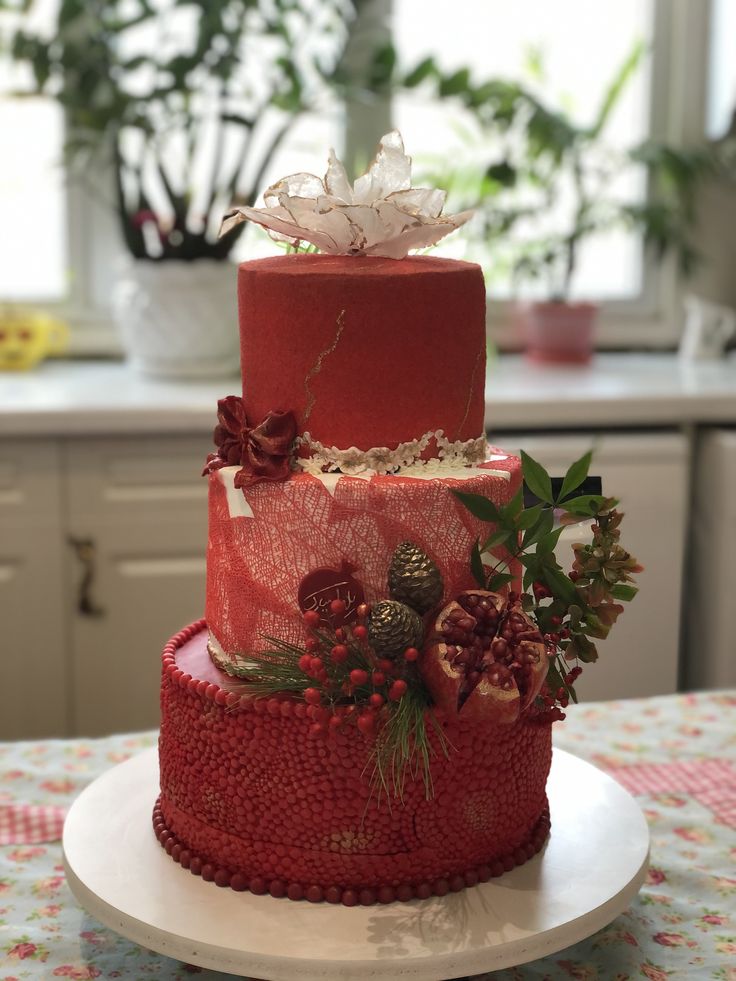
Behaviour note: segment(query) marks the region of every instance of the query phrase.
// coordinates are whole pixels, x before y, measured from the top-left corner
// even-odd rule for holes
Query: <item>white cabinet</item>
[[[701,433],[696,448],[693,479],[693,517],[690,582],[686,597],[685,629],[686,633],[685,681],[687,686],[698,689],[736,687],[736,628],[734,624],[734,612],[727,597],[731,589],[736,551],[736,429],[715,429]]]
[[[32,739],[51,734],[65,734],[69,723],[66,677],[68,668],[62,580],[63,532],[60,456],[58,445],[46,440],[0,440],[0,739]]]
[[[203,615],[207,534],[207,482],[200,476],[209,441],[178,437],[143,437],[132,439],[78,440],[68,444],[66,458],[67,519],[71,546],[68,550],[67,608],[70,612],[70,658],[71,710],[75,733],[89,736],[158,726],[159,717],[158,694],[159,652],[172,634]]]
[[[91,736],[158,726],[158,686],[161,648],[171,635],[204,613],[207,500],[206,481],[200,475],[210,439],[168,436],[130,438],[0,441],[0,739],[77,735]]]
[[[540,462],[555,476],[563,476],[568,465],[591,447],[594,451],[591,473],[602,477],[603,493],[618,497],[625,516],[621,542],[632,551],[646,568],[638,578],[639,592],[605,641],[600,642],[598,663],[585,667],[575,689],[585,701],[670,693],[677,690],[680,637],[681,595],[688,506],[689,441],[684,434],[671,432],[561,435],[492,434],[492,441],[516,453],[521,447]],[[571,542],[583,538],[572,529],[565,531],[556,550],[562,566],[568,568],[572,561]]]

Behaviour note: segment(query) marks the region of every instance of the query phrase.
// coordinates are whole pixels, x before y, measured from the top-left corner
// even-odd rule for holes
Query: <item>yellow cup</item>
[[[65,324],[41,312],[18,310],[3,311],[0,307],[0,370],[11,371],[21,371],[31,369],[46,356],[62,354],[68,346],[69,330]]]

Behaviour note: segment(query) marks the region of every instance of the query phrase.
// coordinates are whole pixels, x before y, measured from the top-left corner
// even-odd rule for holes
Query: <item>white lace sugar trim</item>
[[[296,438],[296,448],[306,447],[312,455],[308,458],[295,457],[295,469],[314,475],[337,472],[351,476],[367,476],[393,474],[409,467],[424,467],[438,473],[458,467],[476,465],[486,460],[487,442],[484,436],[469,440],[452,442],[445,437],[443,430],[429,431],[418,439],[399,444],[396,448],[378,447],[367,450],[361,450],[354,446],[347,449],[324,446],[307,432]],[[437,442],[437,457],[426,461],[420,458],[433,439]]]

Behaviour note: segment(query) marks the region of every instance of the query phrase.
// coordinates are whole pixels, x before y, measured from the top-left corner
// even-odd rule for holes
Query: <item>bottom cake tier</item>
[[[290,697],[252,699],[227,690],[227,679],[208,658],[206,624],[201,620],[176,635],[164,649],[161,696],[161,730],[159,744],[161,793],[154,810],[154,829],[163,848],[186,869],[222,886],[276,896],[357,905],[442,895],[502,874],[532,857],[541,848],[549,832],[549,814],[545,789],[551,763],[551,725],[523,718],[508,726],[470,722],[438,716],[449,747],[446,755],[435,742],[430,762],[431,796],[421,776],[407,779],[401,801],[380,796],[372,779],[372,739],[349,725],[323,736],[311,735],[306,703]]]

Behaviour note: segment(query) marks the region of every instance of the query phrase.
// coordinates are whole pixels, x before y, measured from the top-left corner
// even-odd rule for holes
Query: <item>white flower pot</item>
[[[193,261],[134,261],[128,264],[118,280],[112,296],[113,313],[127,355],[136,368],[147,374],[175,378],[215,377],[237,374],[239,367],[239,339],[236,290],[237,267],[226,261],[202,259]]]

